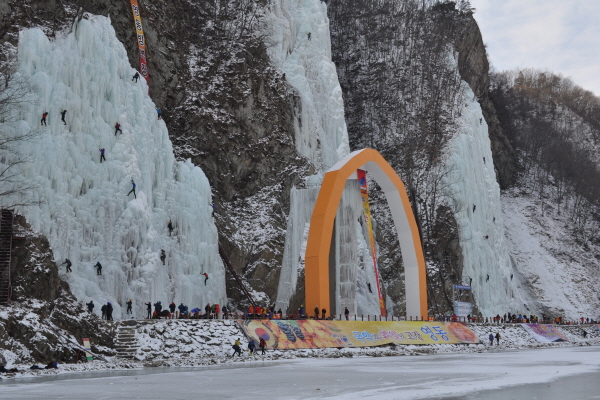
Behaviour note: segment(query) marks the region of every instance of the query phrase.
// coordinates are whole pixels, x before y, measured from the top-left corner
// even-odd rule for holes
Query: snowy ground
[[[298,360],[283,362],[257,362],[205,368],[182,369],[178,368],[148,368],[140,371],[120,372],[105,372],[65,375],[51,379],[25,379],[0,382],[0,396],[4,399],[52,398],[123,399],[139,398],[148,399],[162,399],[166,398],[189,399],[194,398],[231,399],[235,398],[256,399],[260,398],[297,399],[329,398],[334,399],[409,399],[462,398],[478,395],[482,398],[490,398],[490,392],[500,399],[503,391],[526,390],[542,383],[571,390],[568,379],[577,378],[589,373],[597,373],[600,368],[600,347],[577,348],[576,347],[492,352],[480,354],[441,354],[425,357],[416,356],[380,358],[366,358],[315,360]],[[568,398],[590,399],[599,390],[598,383],[588,378],[589,384],[578,388],[580,394]],[[545,399],[560,399],[550,392]]]

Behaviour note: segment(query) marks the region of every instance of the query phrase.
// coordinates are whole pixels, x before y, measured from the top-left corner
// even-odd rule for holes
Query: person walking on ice
[[[204,282],[206,287],[207,283],[207,281],[209,278],[207,273],[205,272],[201,274],[205,276],[205,280]]]
[[[165,265],[166,255],[165,250],[163,249],[161,249],[160,259],[161,259],[163,265]]]
[[[99,149],[100,153],[100,162],[101,164],[103,160],[106,161],[105,156],[105,149],[103,148],[101,148]]]
[[[169,235],[170,237],[174,228],[173,227],[172,221],[170,219],[168,223],[168,225]]]
[[[60,264],[61,266],[66,264],[66,272],[68,273],[72,272],[71,265],[72,267],[72,263],[71,262],[67,257],[64,262],[61,264]]]
[[[99,261],[93,266],[97,269],[97,275],[102,275],[102,266]]]
[[[135,79],[136,84],[140,76],[138,72],[136,71],[137,72],[133,75],[132,80],[133,82]]]
[[[46,120],[48,113],[49,112],[44,111],[43,115],[42,113],[41,125],[43,125],[47,126]]]
[[[135,200],[137,198],[136,195],[136,191],[135,193],[136,187],[136,185],[133,179],[131,180],[132,188],[128,194],[126,195],[128,196],[133,192]]]
[[[119,122],[116,122],[115,125],[115,137],[117,134],[117,132],[121,132],[122,135],[122,129],[121,131]]]
[[[61,116],[61,121],[65,124],[63,125],[67,125],[65,119],[65,117],[67,110],[63,110],[60,112]]]

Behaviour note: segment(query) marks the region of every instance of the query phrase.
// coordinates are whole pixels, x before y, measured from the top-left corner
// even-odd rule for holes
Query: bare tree
[[[34,95],[37,89],[28,78],[24,77],[16,72],[16,63],[12,60],[0,64],[0,192],[0,206],[7,208],[18,206],[26,206],[39,203],[31,197],[33,191],[39,186],[35,183],[24,179],[20,171],[20,166],[28,162],[28,156],[20,150],[22,144],[35,138],[36,132],[32,130],[24,131],[19,127],[10,123],[17,120],[19,111],[23,107],[28,104],[34,103]]]

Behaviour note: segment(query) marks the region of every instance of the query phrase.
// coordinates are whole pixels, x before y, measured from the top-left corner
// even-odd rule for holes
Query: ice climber
[[[66,272],[68,273],[72,272],[71,265],[72,267],[72,263],[71,262],[67,257],[64,262],[61,264],[59,265],[63,265],[66,264]]]
[[[152,313],[152,305],[150,301],[148,303],[144,303],[147,307],[147,319],[151,319]]]
[[[372,290],[370,282],[367,282],[367,286],[369,291],[369,293],[373,293]]]
[[[308,41],[311,41],[311,32],[308,32],[307,35]]]
[[[122,135],[122,129],[121,131],[119,122],[116,122],[115,125],[115,137],[117,134],[117,132],[121,132]]]
[[[237,354],[241,357],[242,355],[241,350],[241,346],[240,348],[241,342],[239,338],[233,343],[235,344],[231,347],[234,349],[234,354],[233,352],[232,356],[236,356],[234,355]]]
[[[486,164],[486,159],[484,156],[483,159],[484,164]]]
[[[93,266],[97,269],[97,275],[102,275],[102,266],[99,261]]]
[[[67,125],[65,119],[65,117],[67,110],[63,110],[60,112],[61,116],[61,121],[65,124],[63,125]]]
[[[133,192],[135,200],[137,198],[135,190],[136,189],[136,185],[133,179],[131,180],[132,188],[128,194],[126,195],[128,196]]]
[[[165,265],[166,255],[165,250],[163,249],[161,249],[160,259],[161,259],[163,265]]]
[[[487,274],[486,281],[487,283],[489,280],[489,274]]]
[[[89,312],[93,312],[94,304],[92,299],[90,302],[91,303],[86,303],[86,307],[87,306]]]
[[[205,272],[201,274],[205,276],[205,280],[204,282],[206,287],[207,283],[207,281],[209,278],[207,273]]]
[[[162,112],[160,108],[156,108],[157,115],[157,119],[159,120],[163,119],[161,117],[161,112]]]
[[[472,212],[474,213],[476,209],[476,205],[474,203],[473,206],[473,211]]]
[[[43,125],[47,126],[46,120],[48,113],[49,112],[44,111],[43,115],[42,113],[41,125]]]
[[[169,235],[170,237],[174,228],[173,227],[172,221],[170,219],[168,223],[168,225]]]
[[[103,160],[106,161],[105,156],[105,149],[103,148],[101,148],[99,149],[100,153],[100,162],[101,164]]]
[[[510,278],[512,282],[513,279],[513,274],[511,272]]]
[[[138,72],[136,71],[137,72],[133,75],[132,80],[133,82],[135,79],[136,84],[140,76]]]
[[[130,300],[126,302],[127,307],[126,312],[128,314],[132,314],[132,299],[128,299]]]

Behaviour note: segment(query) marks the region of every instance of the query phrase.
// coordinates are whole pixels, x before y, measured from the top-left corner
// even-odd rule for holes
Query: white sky
[[[471,4],[476,10],[474,15],[481,29],[484,41],[487,45],[490,61],[497,71],[520,67],[524,68],[528,67],[549,70],[572,78],[576,84],[600,96],[600,0],[470,0]]]

